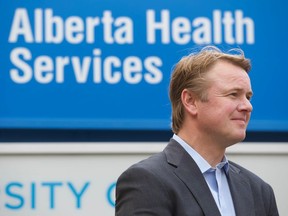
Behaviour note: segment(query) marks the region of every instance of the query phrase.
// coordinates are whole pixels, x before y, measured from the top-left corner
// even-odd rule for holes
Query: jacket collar
[[[221,215],[216,204],[208,186],[200,170],[195,162],[187,152],[183,149],[181,145],[174,140],[172,138],[167,146],[164,150],[167,158],[167,162],[171,165],[175,167],[174,172],[178,177],[186,186],[193,195],[196,200],[204,213],[205,216],[221,216]]]
[[[254,208],[254,202],[253,195],[251,192],[251,187],[249,181],[245,178],[243,176],[240,169],[235,166],[233,162],[229,162],[230,166],[228,178],[228,182],[230,187],[230,191],[232,196],[233,201],[236,214],[237,215],[245,215],[254,216],[256,212],[252,211]]]

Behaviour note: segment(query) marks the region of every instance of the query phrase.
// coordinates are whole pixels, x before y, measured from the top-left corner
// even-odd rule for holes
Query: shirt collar
[[[195,161],[202,173],[204,173],[209,170],[214,169],[201,155],[188,144],[181,138],[178,135],[174,134],[173,137],[173,139],[177,141],[185,150],[193,159]],[[216,165],[216,168],[220,169],[224,167],[224,170],[227,175],[228,173],[229,167],[229,163],[226,156],[225,154],[222,160],[219,164]]]

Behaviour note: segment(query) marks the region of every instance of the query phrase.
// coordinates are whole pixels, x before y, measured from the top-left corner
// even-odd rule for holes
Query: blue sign
[[[251,77],[254,95],[252,102],[254,107],[249,129],[253,131],[288,131],[287,97],[288,89],[288,71],[286,64],[288,45],[288,35],[286,3],[278,0],[272,2],[267,0],[261,2],[240,0],[200,1],[193,0],[167,1],[156,0],[152,1],[81,0],[20,1],[13,0],[4,2],[1,0],[0,15],[1,19],[0,51],[0,128],[55,128],[80,129],[169,129],[171,110],[168,95],[169,79],[173,65],[183,56],[199,45],[214,44],[226,50],[230,48],[239,47],[245,51],[246,56],[252,60]]]

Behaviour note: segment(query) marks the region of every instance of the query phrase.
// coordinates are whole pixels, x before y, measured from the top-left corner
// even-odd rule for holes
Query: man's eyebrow
[[[242,88],[236,87],[234,87],[230,89],[227,89],[227,91],[233,91],[244,92],[246,91]],[[253,92],[254,91],[250,90],[246,93],[250,96],[254,95],[253,94]]]
[[[252,90],[251,90],[247,93],[251,96],[253,96],[253,94],[254,94]]]

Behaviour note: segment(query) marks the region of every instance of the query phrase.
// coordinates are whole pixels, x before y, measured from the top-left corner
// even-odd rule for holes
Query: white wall
[[[11,216],[34,216],[38,215],[45,216],[55,215],[84,216],[96,215],[107,216],[114,215],[114,209],[112,205],[114,201],[114,183],[121,172],[132,164],[152,154],[160,151],[165,147],[166,143],[54,143],[2,143],[0,146],[0,215]],[[288,178],[288,172],[286,167],[288,163],[288,143],[242,143],[229,148],[227,152],[229,159],[235,161],[254,172],[271,184],[274,189],[280,213],[280,215],[288,215],[288,209],[286,197],[288,193],[288,186],[286,182]]]

